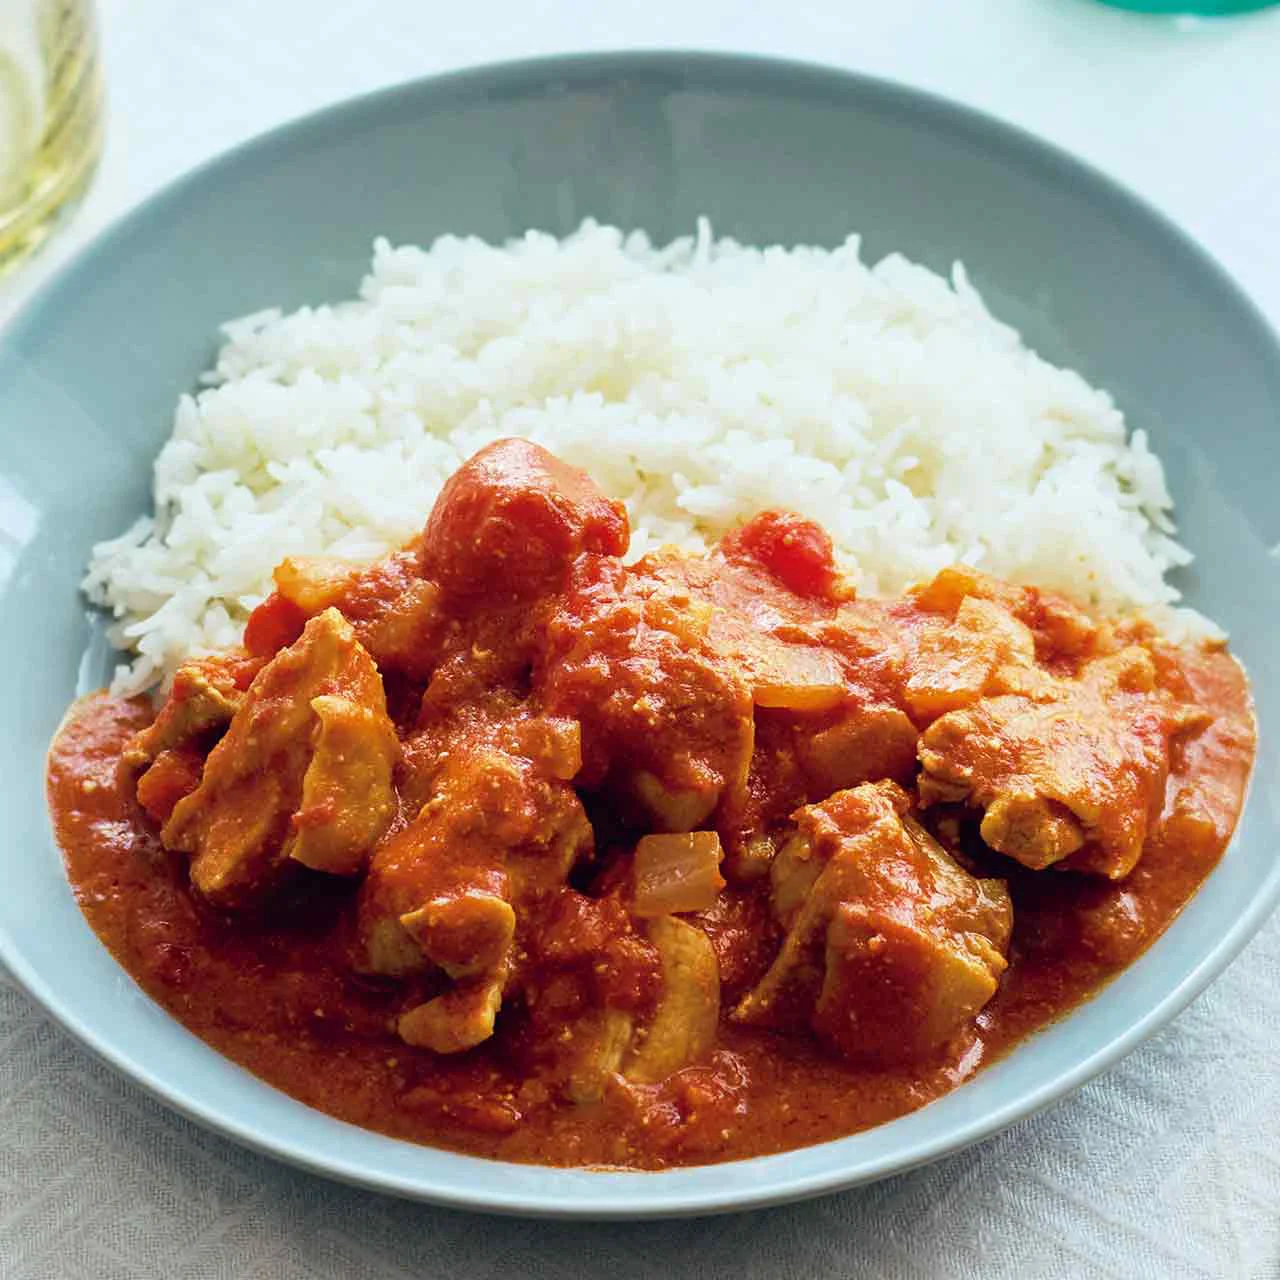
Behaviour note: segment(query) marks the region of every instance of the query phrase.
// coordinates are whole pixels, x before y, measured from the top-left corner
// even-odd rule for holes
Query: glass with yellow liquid
[[[46,239],[60,210],[84,191],[101,151],[103,95],[92,0],[0,0],[0,276],[29,254]]]

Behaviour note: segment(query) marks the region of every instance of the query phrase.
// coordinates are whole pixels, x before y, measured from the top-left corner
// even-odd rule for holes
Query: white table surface
[[[806,1205],[690,1223],[595,1226],[509,1222],[412,1205],[330,1184],[246,1152],[179,1119],[88,1056],[0,973],[0,1277],[409,1276],[723,1276],[1226,1277],[1280,1277],[1280,918],[1272,921],[1219,982],[1162,1034],[1066,1102],[978,1148],[911,1175]],[[1082,0],[609,0],[475,0],[447,6],[436,0],[100,0],[111,105],[109,145],[92,193],[46,253],[0,287],[0,322],[95,230],[187,168],[258,131],[354,93],[465,64],[570,50],[652,47],[730,49],[826,61],[903,80],[987,109],[1072,149],[1164,208],[1219,258],[1280,328],[1280,11],[1216,22],[1142,18]]]

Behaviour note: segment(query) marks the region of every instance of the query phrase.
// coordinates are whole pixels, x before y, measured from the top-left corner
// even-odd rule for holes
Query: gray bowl
[[[0,342],[0,682],[6,767],[0,774],[0,956],[32,994],[84,1044],[176,1109],[248,1145],[337,1178],[426,1200],[511,1213],[603,1217],[687,1214],[776,1203],[875,1179],[957,1150],[1064,1096],[1167,1022],[1218,974],[1262,923],[1280,895],[1280,759],[1265,726],[1280,723],[1280,566],[1267,551],[1280,540],[1280,348],[1260,316],[1224,273],[1171,224],[1115,185],[1056,149],[974,112],[894,85],[820,68],[737,57],[657,54],[558,58],[471,71],[397,88],[319,113],[234,150],[151,199],[100,238],[38,296]],[[669,237],[690,231],[698,214],[745,242],[837,242],[856,228],[872,259],[894,248],[941,271],[959,257],[994,309],[1045,356],[1108,388],[1165,459],[1185,541],[1199,558],[1181,580],[1189,601],[1225,624],[1252,674],[1264,736],[1251,798],[1233,846],[1199,894],[1156,946],[1095,999],[941,1101],[868,1133],[774,1157],[654,1174],[554,1170],[489,1162],[395,1141],[333,1120],[278,1093],[202,1045],[143,995],[100,946],[73,903],[49,829],[41,780],[45,746],[71,697],[104,682],[109,668],[100,623],[76,592],[90,544],[121,529],[147,507],[151,460],[169,430],[174,400],[211,361],[219,321],[274,303],[290,307],[352,294],[375,234],[420,243],[446,231],[502,238],[535,226],[564,234],[588,215]]]

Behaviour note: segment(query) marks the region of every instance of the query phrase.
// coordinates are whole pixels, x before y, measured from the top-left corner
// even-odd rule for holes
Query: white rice
[[[625,500],[633,525],[632,555],[666,542],[696,548],[767,505],[793,509],[824,524],[864,593],[893,593],[955,561],[1060,591],[1099,609],[1154,611],[1167,626],[1208,626],[1189,610],[1169,611],[1179,596],[1164,575],[1191,557],[1176,541],[1161,463],[1104,392],[1039,358],[988,312],[958,263],[949,281],[895,254],[868,268],[854,236],[838,248],[752,248],[714,238],[704,219],[695,235],[658,249],[645,236],[587,222],[563,241],[537,232],[502,247],[448,235],[425,250],[379,242],[358,299],[289,313],[270,309],[225,325],[226,342],[202,392],[179,400],[172,435],[154,463],[155,514],[95,549],[84,590],[116,616],[111,638],[132,657],[117,673],[115,690],[131,693],[166,677],[185,656],[235,643],[247,614],[269,590],[272,567],[285,555],[380,556],[417,532],[445,477],[476,448],[498,436],[525,435],[587,470],[606,491]]]

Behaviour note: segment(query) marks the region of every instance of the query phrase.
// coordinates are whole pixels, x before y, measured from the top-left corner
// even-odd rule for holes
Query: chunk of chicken
[[[801,733],[796,736],[797,755],[812,794],[824,795],[871,781],[888,778],[908,784],[914,775],[918,734],[914,725],[903,711],[891,704],[852,705],[833,723],[812,733]]]
[[[526,942],[534,960],[522,974],[520,984],[531,1031],[530,1041],[545,1078],[574,1102],[598,1101],[620,1071],[637,1025],[645,1025],[656,1005],[663,987],[662,959],[644,924],[631,915],[620,892],[590,898],[566,886],[539,910]]]
[[[228,731],[209,755],[199,786],[176,804],[160,835],[166,847],[192,854],[191,882],[210,901],[229,908],[242,905],[271,889],[293,862],[338,875],[359,872],[369,850],[382,835],[393,816],[392,771],[399,745],[387,714],[380,676],[345,620],[336,610],[327,610],[308,623],[300,639],[262,668],[234,713]]]
[[[727,559],[736,546],[732,535],[712,555],[698,558],[668,548],[648,556],[635,567],[653,584],[648,598],[661,600],[675,614],[685,614],[689,630],[708,651],[717,656],[747,682],[755,707],[804,713],[821,712],[837,707],[851,690],[840,655],[816,642],[824,624],[833,623],[838,613],[835,601],[795,594],[754,559]],[[737,532],[746,535],[751,526]]]
[[[575,863],[592,849],[592,831],[573,788],[516,752],[512,742],[456,738],[441,752],[428,779],[414,784],[430,795],[413,820],[378,848],[362,888],[360,910],[363,969],[388,973],[414,969],[434,964],[451,971],[469,963],[450,939],[460,932],[474,933],[476,941],[502,932],[514,934],[496,921],[525,897],[537,898],[561,886]],[[486,912],[494,917],[488,924],[475,923]]]
[[[286,558],[274,569],[275,593],[251,615],[246,631],[246,644],[251,650],[269,655],[292,641],[308,618],[335,607],[346,617],[381,671],[394,671],[416,679],[428,679],[439,658],[448,620],[439,608],[440,589],[422,575],[419,547],[412,545],[366,566],[329,558]]]
[[[769,710],[756,712],[754,749],[743,804],[737,808],[726,806],[715,817],[724,845],[726,878],[735,884],[746,884],[767,874],[792,813],[801,806],[862,783],[887,779],[910,785],[916,774],[917,729],[903,710],[886,702],[861,700],[849,694],[838,711],[815,714]]]
[[[926,730],[919,743],[921,803],[962,802],[984,809],[980,832],[988,845],[1034,870],[1058,863],[1121,880],[1139,860],[1150,822],[1163,801],[1171,737],[1208,717],[1181,707],[1157,688],[1154,664],[1147,649],[1135,645],[1085,664],[1078,679],[1055,679],[1033,699],[1010,694],[980,699],[970,707],[943,715]]]
[[[852,606],[820,547],[812,567],[825,567],[800,594],[790,574],[776,574],[731,537],[713,555],[698,557],[666,548],[631,567],[584,566],[547,628],[547,653],[536,669],[546,704],[581,719],[584,727],[584,785],[614,788],[638,825],[674,834],[714,824],[725,839],[735,877],[744,865],[747,838],[808,799],[872,778],[913,776],[916,729],[903,710],[890,700],[899,682],[897,653],[886,654],[886,629]],[[801,525],[765,521],[768,546],[808,564],[807,535]]]
[[[635,1037],[621,1067],[625,1078],[638,1084],[656,1083],[704,1055],[714,1043],[720,1008],[719,970],[714,948],[705,932],[673,916],[663,916],[648,921],[647,937],[657,947],[662,963],[662,991],[651,1021]]]
[[[162,752],[177,749],[226,728],[243,698],[243,677],[254,673],[241,659],[203,658],[186,661],[176,671],[168,697],[153,722],[133,736],[123,749],[122,760],[126,768],[136,773],[150,766]]]
[[[916,647],[904,691],[908,708],[917,721],[924,724],[951,710],[966,707],[983,695],[1023,692],[1031,696],[1051,682],[1048,674],[1036,665],[1035,641],[1030,629],[1001,604],[969,594],[963,598],[952,621],[924,632]]]
[[[395,810],[391,776],[399,745],[387,715],[380,688],[368,705],[343,694],[319,694],[310,700],[313,715],[311,760],[303,776],[301,801],[291,820],[291,833],[284,850],[289,858],[313,870],[339,875],[354,875],[363,869],[366,855],[387,828]]]
[[[474,887],[464,887],[453,893],[434,897],[415,910],[401,914],[399,922],[425,955],[456,980],[501,971],[508,958],[514,938],[516,919],[513,906],[494,892]]]
[[[401,1038],[408,1044],[442,1054],[463,1052],[480,1044],[493,1034],[497,1014],[501,1006],[505,974],[498,973],[461,983],[441,995],[411,1009],[400,1018],[398,1028]]]
[[[534,903],[561,887],[575,863],[592,849],[592,831],[576,794],[563,775],[573,771],[577,738],[562,721],[535,719],[494,726],[453,724],[439,738],[441,749],[414,788],[429,796],[412,822],[377,849],[361,891],[359,911],[360,968],[392,976],[441,968],[458,986],[401,1017],[400,1032],[407,1042],[445,1053],[467,1048],[491,1034],[503,993],[511,981],[522,914]]]
[[[630,1010],[606,1007],[583,1014],[568,1030],[568,1042],[563,1047],[556,1071],[563,1079],[563,1093],[570,1101],[581,1104],[598,1102],[604,1095],[609,1084],[620,1072],[623,1060],[631,1046],[635,1032],[635,1018]]]
[[[763,979],[740,1003],[732,1017],[745,1024],[787,1030],[810,1027],[850,1061],[879,1065],[923,1059],[945,1047],[995,993],[1011,929],[1012,911],[1002,881],[975,879],[960,868],[909,814],[907,794],[891,782],[844,791],[796,813],[797,830],[772,867],[775,910],[788,931],[782,949]]]
[[[691,599],[687,591],[614,564],[582,575],[558,608],[546,632],[546,651],[539,664],[539,693],[549,711],[581,721],[583,734],[583,773],[579,784],[592,788],[608,783],[640,814],[640,824],[671,833],[702,827],[724,798],[743,792],[754,736],[751,686],[739,667],[725,657],[707,632],[713,610]]]
[[[198,787],[207,755],[226,728],[244,697],[243,691],[263,664],[260,659],[238,651],[226,655],[187,660],[176,672],[167,698],[153,723],[132,737],[122,753],[123,769],[137,777],[137,799],[156,824],[163,826],[180,800]]]
[[[967,598],[994,603],[1029,630],[1033,638],[1037,655],[1043,658],[1054,656],[1086,657],[1095,652],[1100,638],[1098,625],[1076,606],[1061,596],[1032,587],[1021,587],[983,574],[965,565],[955,565],[939,572],[932,580],[918,587],[911,593],[917,606],[947,619],[955,619]]]
[[[712,943],[704,931],[672,915],[648,920],[645,933],[658,952],[661,962],[661,988],[655,1007],[647,1018],[630,1010],[608,1006],[588,1012],[570,1029],[565,1059],[560,1068],[566,1075],[566,1095],[576,1102],[597,1101],[603,1094],[610,1078],[618,1075],[635,1084],[656,1084],[705,1055],[714,1044],[720,1009],[720,986],[718,964]]]
[[[767,834],[796,807],[842,788],[885,777],[910,781],[916,772],[916,728],[895,699],[902,680],[900,646],[875,612],[854,604],[830,561],[830,548],[812,542],[804,522],[772,514],[726,538],[712,555],[699,558],[668,549],[648,556],[635,569],[650,583],[644,591],[625,585],[621,594],[643,597],[644,610],[635,626],[651,639],[651,616],[682,640],[686,654],[696,655],[716,680],[745,684],[752,705],[751,752],[744,775],[741,758],[733,759],[723,787],[707,791],[675,786],[669,775],[642,770],[630,782],[643,799],[642,817],[663,831],[687,831],[713,822],[724,840],[730,877],[743,882],[766,870],[770,852]],[[653,733],[688,734],[695,722],[676,707],[671,732],[663,721],[653,721]],[[773,553],[799,558],[785,573],[777,573]],[[762,535],[766,562],[751,550]],[[720,742],[748,745],[744,737]]]

